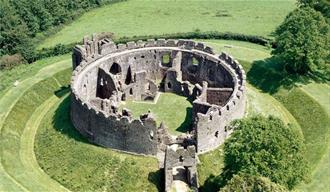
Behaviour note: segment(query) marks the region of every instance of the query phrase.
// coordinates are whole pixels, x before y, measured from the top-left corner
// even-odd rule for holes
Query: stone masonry
[[[189,186],[197,190],[197,183],[196,154],[205,152],[214,149],[223,143],[232,131],[228,125],[232,120],[243,117],[245,109],[245,73],[241,65],[229,55],[225,53],[215,54],[212,48],[201,43],[189,40],[167,40],[163,39],[132,42],[117,45],[110,39],[99,39],[97,35],[93,35],[91,39],[86,36],[83,40],[83,45],[77,45],[73,50],[72,58],[73,62],[73,72],[71,84],[72,93],[71,100],[71,118],[75,128],[92,143],[102,146],[133,153],[157,156],[165,157],[165,161],[160,161],[160,167],[165,167],[166,182],[166,190],[169,190],[174,177],[170,171],[178,166],[184,167],[185,175]],[[121,101],[130,100],[140,101],[153,100],[159,91],[166,92],[171,92],[189,97],[193,100],[193,122],[189,133],[174,137],[168,134],[164,122],[158,127],[152,113],[141,114],[139,119],[134,119],[129,109],[118,110]],[[174,151],[172,145],[178,146]]]

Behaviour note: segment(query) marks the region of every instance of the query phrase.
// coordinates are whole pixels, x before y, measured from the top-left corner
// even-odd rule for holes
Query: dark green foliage
[[[231,178],[232,175],[240,173],[245,173],[256,176],[268,177],[271,181],[282,185],[292,189],[297,184],[305,178],[308,171],[307,162],[304,157],[305,147],[301,133],[298,130],[286,125],[279,119],[271,116],[267,118],[260,116],[255,116],[257,117],[247,118],[234,122],[235,130],[230,138],[225,143],[225,169],[228,175],[226,179]]]
[[[317,11],[321,12],[324,16],[325,18],[326,16],[329,22],[330,16],[330,1],[328,0],[298,0],[299,5],[303,7],[306,6],[308,6],[316,10]]]
[[[1,0],[0,3],[0,56],[6,54],[14,54],[15,52],[15,48],[19,45],[24,43],[27,39],[28,29],[26,25],[16,13],[15,15],[15,9],[11,6],[9,2],[5,0]]]
[[[39,32],[45,32],[52,27],[61,25],[72,20],[86,11],[92,8],[111,3],[117,2],[122,0],[55,0],[0,0],[0,56],[6,54],[13,54],[18,52],[22,54],[24,58],[30,62],[34,61],[38,57],[30,50],[34,49],[34,42],[31,41],[31,38],[36,36]],[[26,51],[23,49],[30,49]]]
[[[289,14],[281,25],[275,30],[275,40],[277,45],[276,49],[272,53],[272,54],[279,57],[285,65],[286,70],[291,73],[306,74],[309,72],[321,72],[326,73],[330,68],[329,64],[330,52],[329,54],[330,46],[330,26],[319,12],[307,7],[303,7],[295,10]]]
[[[240,174],[238,175],[234,175],[233,177],[224,188],[219,191],[224,192],[235,192],[239,191],[250,192],[283,192],[288,191],[282,186],[272,182],[267,178],[245,174]]]

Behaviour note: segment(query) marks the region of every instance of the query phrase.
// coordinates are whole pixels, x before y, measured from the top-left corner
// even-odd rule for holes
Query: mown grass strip
[[[330,183],[327,181],[330,177],[330,127],[329,123],[327,128],[328,132],[325,134],[327,138],[327,146],[324,154],[315,168],[312,173],[312,179],[310,183],[303,183],[297,187],[298,190],[307,192],[311,191],[326,192],[330,189]],[[306,85],[301,86],[300,89],[311,97],[321,105],[323,109],[327,112],[328,119],[330,119],[330,85],[323,83],[311,83]]]
[[[327,148],[330,122],[327,114],[321,105],[299,88],[294,88],[288,91],[284,90],[279,91],[275,96],[290,112],[295,118],[300,125],[305,140],[307,152],[306,153],[306,158],[310,163],[313,170],[317,165],[324,154]]]
[[[54,78],[47,78],[49,79],[40,82],[31,87],[28,91],[26,91],[10,109],[10,111],[7,117],[4,122],[3,126],[1,130],[0,140],[1,144],[1,163],[6,172],[10,175],[25,188],[30,191],[45,191],[53,184],[39,182],[38,175],[34,174],[26,165],[23,161],[21,143],[22,136],[25,129],[26,124],[37,107],[47,100],[50,96],[54,94],[54,90],[58,90],[60,86],[55,82]],[[67,71],[67,76],[70,77],[71,70],[69,69],[65,71]],[[60,188],[54,190],[60,191]],[[70,80],[67,78],[67,82]]]

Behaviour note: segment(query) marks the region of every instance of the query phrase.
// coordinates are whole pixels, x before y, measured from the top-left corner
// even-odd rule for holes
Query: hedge
[[[161,39],[159,38],[168,39],[215,39],[234,40],[245,41],[258,44],[265,46],[270,44],[273,45],[272,40],[259,36],[247,35],[235,33],[225,32],[227,33],[213,31],[209,32],[205,32],[195,31],[196,32],[176,33],[170,34],[154,35],[140,36],[126,37],[122,37],[117,39],[113,39],[115,43],[126,43],[130,41],[144,40],[151,39]],[[56,46],[48,48],[44,48],[35,52],[30,54],[36,54],[29,58],[34,58],[31,62],[44,58],[49,57],[65,54],[71,52],[73,47],[78,44],[80,44],[83,42],[74,42],[66,45],[62,44],[57,44]]]

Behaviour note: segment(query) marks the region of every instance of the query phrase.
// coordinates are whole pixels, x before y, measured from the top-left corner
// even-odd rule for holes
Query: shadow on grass
[[[156,186],[159,192],[163,192],[165,187],[164,182],[165,178],[164,169],[160,169],[154,172],[150,172],[148,175],[148,180]]]
[[[274,57],[272,57],[264,60],[260,60],[256,61],[253,62],[250,69],[247,74],[247,80],[254,86],[260,89],[265,92],[272,94],[277,92],[281,86],[287,87],[288,88],[294,86],[294,80],[288,77],[284,71],[283,65],[281,64],[279,60]]]
[[[176,130],[176,131],[180,132],[185,133],[189,131],[191,131],[192,123],[192,107],[187,107],[186,110],[186,114],[185,119],[182,123]]]
[[[63,97],[64,96],[68,93],[70,92],[70,86],[61,86],[59,90],[54,91],[54,94],[59,98]]]
[[[67,136],[80,142],[89,143],[74,127],[71,122],[70,115],[70,96],[66,96],[66,97],[60,104],[56,110],[54,115],[53,118],[53,122],[54,128],[62,134],[67,135]]]
[[[229,166],[225,167],[224,166],[223,170],[221,174],[216,176],[212,174],[207,178],[204,184],[204,185],[199,188],[199,191],[204,192],[211,192],[218,191],[227,184],[228,181],[232,178],[234,174],[229,167]]]
[[[247,75],[247,79],[249,83],[265,92],[272,94],[276,93],[281,87],[288,89],[297,86],[297,83],[302,84],[306,84],[313,81],[316,82],[325,82],[328,80],[324,76],[317,74],[312,74],[314,75],[309,74],[304,76],[302,75],[292,75],[284,71],[284,66],[280,60],[275,57],[271,57],[263,60],[254,61],[248,69]]]

